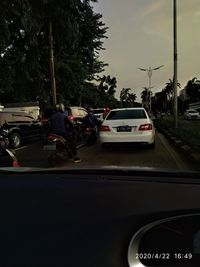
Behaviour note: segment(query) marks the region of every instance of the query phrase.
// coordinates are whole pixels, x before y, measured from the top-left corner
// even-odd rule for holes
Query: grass
[[[174,126],[174,124],[173,117],[169,116],[168,118],[167,116],[162,118],[156,119],[156,123],[159,127],[167,130],[172,134],[178,139],[182,141],[189,146],[196,152],[200,152],[200,120],[193,120],[191,121],[185,120],[181,117],[178,118],[178,126],[177,130]]]

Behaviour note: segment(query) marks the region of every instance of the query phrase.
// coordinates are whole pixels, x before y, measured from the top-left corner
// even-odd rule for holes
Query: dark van
[[[16,148],[20,147],[23,141],[27,139],[30,139],[34,137],[40,137],[42,128],[40,120],[36,120],[28,114],[24,112],[2,112],[4,111],[0,112],[0,127],[6,127],[9,131],[9,137],[12,148]]]

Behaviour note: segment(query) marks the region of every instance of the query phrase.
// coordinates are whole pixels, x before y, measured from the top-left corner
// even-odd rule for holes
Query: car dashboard
[[[184,173],[151,170],[103,169],[96,170],[94,169],[86,170],[76,169],[78,170],[25,171],[27,172],[2,170],[0,180],[1,228],[0,250],[1,248],[0,266],[85,266],[113,267],[174,266],[200,266],[200,186],[199,173]]]

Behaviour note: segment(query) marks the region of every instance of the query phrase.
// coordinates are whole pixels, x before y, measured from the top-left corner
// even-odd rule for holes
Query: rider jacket
[[[67,134],[68,130],[67,124],[68,125],[72,126],[72,124],[67,117],[65,113],[58,111],[52,115],[50,120],[51,132],[55,134],[62,135],[62,136],[66,134]]]

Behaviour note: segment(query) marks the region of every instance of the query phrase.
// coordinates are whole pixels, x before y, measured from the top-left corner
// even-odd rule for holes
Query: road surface
[[[163,135],[157,132],[156,137],[156,145],[155,149],[149,149],[146,147],[126,145],[116,146],[112,146],[105,150],[102,150],[101,146],[98,141],[98,143],[90,147],[86,146],[81,147],[78,151],[78,155],[82,161],[81,163],[74,163],[69,161],[64,164],[66,168],[79,166],[80,167],[119,166],[144,167],[157,168],[161,169],[184,170],[195,170],[196,167],[192,164],[179,152],[170,143]],[[27,145],[16,150],[16,155],[19,161],[21,166],[28,167],[37,167],[48,168],[49,166],[47,158],[47,152],[43,151],[41,142],[37,142],[32,144],[27,144]]]

